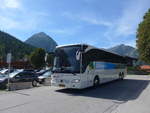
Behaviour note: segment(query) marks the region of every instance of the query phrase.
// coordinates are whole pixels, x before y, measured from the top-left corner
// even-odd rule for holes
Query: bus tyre
[[[124,79],[124,74],[125,73],[121,72],[119,74],[119,79],[122,80]]]
[[[122,72],[121,76],[121,80],[125,79],[124,78],[124,73]]]
[[[36,80],[34,80],[33,82],[32,80],[32,85],[33,87],[37,87],[38,84]]]
[[[99,77],[97,75],[94,79],[93,84],[94,87],[98,86],[100,82]]]

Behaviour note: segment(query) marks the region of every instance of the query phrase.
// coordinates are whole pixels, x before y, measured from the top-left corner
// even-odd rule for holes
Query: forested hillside
[[[15,60],[19,60],[23,59],[25,55],[28,55],[36,48],[32,46],[22,42],[22,41],[19,40],[15,37],[7,33],[0,31],[0,59],[1,61],[5,61],[6,59],[6,57],[7,53],[11,52],[13,57],[14,62]]]

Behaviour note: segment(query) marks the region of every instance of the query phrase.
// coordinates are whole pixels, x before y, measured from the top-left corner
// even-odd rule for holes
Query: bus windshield
[[[54,65],[53,70],[54,73],[79,73],[80,71],[80,59],[77,58],[77,54],[80,50],[80,46],[67,46],[69,47],[65,47],[57,48],[55,51]]]

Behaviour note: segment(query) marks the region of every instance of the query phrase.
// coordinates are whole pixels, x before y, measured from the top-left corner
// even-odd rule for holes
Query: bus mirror
[[[76,60],[80,60],[81,56],[81,52],[82,53],[79,49],[76,53]]]

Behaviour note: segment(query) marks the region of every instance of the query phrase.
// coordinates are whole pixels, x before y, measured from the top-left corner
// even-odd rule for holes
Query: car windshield
[[[12,78],[19,73],[23,71],[22,70],[18,70],[12,73],[10,73],[9,77]]]
[[[80,71],[80,59],[78,58],[78,54],[80,51],[80,46],[67,46],[69,47],[65,47],[57,48],[55,51],[54,66],[53,71],[56,73],[79,73]]]
[[[41,71],[37,72],[36,73],[41,75],[48,71],[49,70],[39,70]]]
[[[7,71],[9,70],[7,69],[5,69],[0,72],[3,74]]]
[[[51,71],[47,71],[49,72],[45,72],[42,76],[47,77],[51,75]]]

